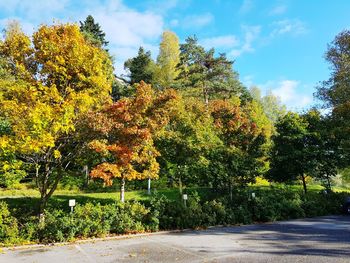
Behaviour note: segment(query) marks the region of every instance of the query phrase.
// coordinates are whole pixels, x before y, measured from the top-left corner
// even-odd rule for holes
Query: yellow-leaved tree
[[[55,190],[64,173],[71,165],[75,156],[82,147],[77,137],[77,127],[83,115],[91,109],[95,109],[110,99],[111,84],[113,75],[113,66],[106,51],[92,45],[84,37],[81,33],[78,26],[74,24],[67,24],[41,25],[31,38],[22,32],[17,24],[11,24],[5,32],[5,38],[0,44],[0,55],[5,61],[6,67],[12,75],[13,79],[0,79],[0,117],[5,118],[10,125],[11,132],[0,136],[0,148],[10,147],[15,150],[20,159],[30,164],[35,174],[36,183],[41,195],[40,204],[40,215],[44,212],[48,200]]]

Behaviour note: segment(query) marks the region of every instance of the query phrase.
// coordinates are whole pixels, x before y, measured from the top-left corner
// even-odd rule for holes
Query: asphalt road
[[[315,262],[319,263],[328,262],[350,262],[350,216],[330,216],[310,219],[288,221],[269,224],[229,227],[221,227],[200,231],[189,231],[177,233],[167,233],[122,239],[83,243],[60,246],[48,246],[39,248],[6,250],[0,256],[0,262],[8,263],[17,262],[47,262],[51,263],[92,262],[228,262],[276,262],[280,263],[287,262]]]

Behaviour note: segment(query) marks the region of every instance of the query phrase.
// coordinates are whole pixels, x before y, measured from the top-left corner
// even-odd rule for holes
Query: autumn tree
[[[102,30],[99,24],[95,22],[94,18],[90,15],[88,15],[83,23],[80,20],[80,29],[87,38],[94,44],[100,47],[105,47],[107,46],[109,42],[105,40],[105,34]]]
[[[128,75],[127,76],[129,79],[130,84],[134,84],[143,81],[149,84],[151,84],[153,80],[154,72],[154,67],[155,65],[153,60],[152,60],[150,51],[145,51],[143,47],[139,47],[138,53],[136,57],[128,59],[124,64],[124,68],[128,71]]]
[[[250,182],[254,182],[256,176],[263,174],[266,170],[267,165],[267,152],[272,129],[271,125],[261,108],[254,104],[242,106],[238,98],[234,100],[213,100],[210,104],[210,113],[219,136],[223,142],[223,146],[213,150],[211,154],[211,164],[209,170],[216,185],[229,188],[231,194],[233,185],[245,185]]]
[[[180,60],[179,40],[176,34],[170,31],[164,31],[162,37],[159,49],[159,54],[157,58],[157,63],[154,76],[154,82],[157,88],[168,88],[173,86],[174,82],[177,77],[179,73],[177,66]]]
[[[108,105],[100,111],[96,113],[91,113],[89,122],[92,130],[100,134],[99,139],[95,139],[90,143],[90,147],[97,152],[104,156],[105,161],[95,167],[90,174],[92,178],[102,178],[106,185],[111,185],[114,178],[120,178],[120,200],[124,202],[124,197],[125,181],[128,180],[154,179],[158,177],[159,167],[157,160],[159,153],[154,146],[153,140],[155,135],[167,122],[166,109],[169,102],[177,96],[173,91],[169,90],[156,96],[150,85],[142,81],[137,86],[135,97],[125,98],[121,99],[112,105]]]
[[[7,187],[12,187],[19,183],[19,181],[27,175],[26,171],[24,169],[22,161],[18,159],[15,153],[15,147],[10,145],[6,144],[5,140],[0,139],[0,185]],[[11,82],[15,80],[9,71],[9,66],[3,58],[0,58],[0,78],[2,83],[7,82],[5,81]],[[0,112],[0,138],[3,138],[12,134],[12,130],[10,122]],[[0,91],[0,100],[2,99]],[[18,28],[18,24],[14,26]]]
[[[104,102],[110,100],[109,93],[111,88],[112,72],[113,67],[107,53],[89,43],[81,33],[78,26],[73,24],[56,24],[51,26],[43,25],[34,33],[32,39],[16,28],[9,27],[6,32],[4,41],[1,43],[0,50],[1,57],[5,60],[14,79],[0,79],[0,115],[7,120],[10,126],[11,133],[0,136],[0,145],[3,150],[14,146],[17,155],[34,170],[36,183],[40,193],[40,213],[43,213],[48,200],[55,190],[64,173],[68,170],[74,160],[74,156],[82,147],[76,139],[76,128],[82,116],[88,111],[97,107]]]

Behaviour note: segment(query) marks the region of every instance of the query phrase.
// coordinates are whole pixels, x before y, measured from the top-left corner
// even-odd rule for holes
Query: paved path
[[[297,220],[266,224],[235,227],[212,228],[204,231],[190,231],[178,233],[152,235],[132,238],[84,243],[61,246],[50,246],[32,249],[19,249],[7,251],[0,256],[0,262],[8,263],[17,262],[47,262],[51,263],[92,262],[216,262],[276,262],[280,263],[287,262],[315,262],[319,263],[342,262],[350,262],[350,216],[331,216],[302,220]]]

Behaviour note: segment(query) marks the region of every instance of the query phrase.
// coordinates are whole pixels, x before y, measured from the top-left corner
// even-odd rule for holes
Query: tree
[[[36,183],[40,193],[40,215],[44,212],[48,200],[55,190],[61,178],[74,161],[74,157],[81,147],[76,139],[77,135],[76,128],[83,115],[92,108],[98,108],[102,102],[109,101],[113,67],[107,53],[89,43],[81,33],[78,26],[71,24],[57,24],[51,26],[43,25],[34,33],[32,42],[23,32],[9,28],[6,32],[5,39],[0,48],[0,53],[10,69],[13,79],[0,79],[0,116],[8,120],[12,133],[0,136],[0,144],[3,149],[11,146],[15,148],[17,156],[34,170]]]
[[[165,31],[162,36],[162,40],[160,44],[159,50],[159,54],[157,58],[157,65],[155,73],[155,79],[154,81],[156,86],[160,88],[165,88],[172,87],[179,73],[177,66],[180,60],[179,40],[176,34],[170,31]]]
[[[97,23],[95,23],[94,18],[90,15],[88,15],[83,23],[80,20],[80,28],[81,32],[83,32],[90,41],[97,46],[101,47],[105,47],[107,46],[109,42],[105,40],[105,34],[101,29],[100,25]]]
[[[318,142],[317,134],[309,130],[309,124],[305,118],[295,113],[289,112],[276,123],[277,135],[273,135],[273,147],[271,153],[271,157],[270,169],[266,177],[270,180],[280,182],[290,182],[298,179],[302,180],[304,190],[305,194],[307,192],[306,175],[311,175],[311,171],[317,166],[317,158],[318,154],[317,149],[317,140]]]
[[[328,47],[328,49],[325,55],[326,60],[331,64],[331,76],[327,81],[323,81],[318,88],[317,97],[324,101],[324,105],[323,106],[331,110],[332,131],[333,135],[339,139],[344,153],[349,152],[350,146],[350,138],[349,134],[350,120],[350,30],[345,30],[337,35],[333,41]]]
[[[229,98],[233,96],[240,96],[245,99],[250,96],[249,95],[238,79],[238,74],[232,70],[233,62],[228,60],[224,54],[219,54],[219,56],[215,57],[215,51],[213,48],[207,51],[197,43],[197,37],[188,37],[185,43],[180,45],[180,62],[178,66],[179,72],[177,85],[179,89],[185,90],[185,93],[192,96],[202,97],[208,107],[210,99],[221,98]]]
[[[154,146],[153,142],[153,138],[158,131],[167,123],[166,108],[169,102],[176,97],[176,94],[170,90],[156,96],[152,90],[151,86],[141,81],[137,88],[135,96],[130,98],[124,98],[111,105],[108,105],[100,111],[96,113],[92,112],[89,121],[91,129],[100,133],[100,138],[93,140],[90,144],[91,148],[104,156],[105,161],[94,168],[90,174],[92,178],[102,178],[106,185],[111,185],[114,178],[120,178],[120,200],[124,203],[124,189],[126,180],[145,179],[153,179],[158,177],[159,165],[156,159],[159,153]]]
[[[128,76],[130,80],[130,84],[134,84],[143,81],[149,84],[151,84],[153,80],[154,72],[154,63],[151,57],[151,55],[150,51],[145,52],[145,51],[142,46],[141,48],[140,46],[137,57],[132,58],[127,60],[124,64],[124,68],[128,70],[129,71],[129,75]]]
[[[344,167],[346,156],[341,146],[341,141],[338,137],[334,135],[332,127],[332,121],[329,117],[321,115],[319,111],[314,109],[304,114],[303,113],[303,118],[307,121],[308,125],[308,130],[312,137],[313,138],[312,143],[314,144],[312,148],[315,154],[315,167],[310,170],[310,174],[315,178],[321,181],[327,190],[331,191],[331,179],[337,175],[338,169]]]
[[[169,114],[169,122],[162,133],[156,138],[155,143],[161,154],[162,155],[158,158],[161,165],[161,174],[166,175],[171,184],[177,182],[181,193],[183,184],[187,185],[191,184],[204,185],[208,185],[208,181],[206,176],[207,172],[208,161],[207,157],[209,150],[223,144],[216,133],[211,117],[207,114],[205,104],[193,98],[179,96],[170,109]]]
[[[250,90],[250,94],[252,95],[253,99],[260,103],[261,104],[266,115],[270,120],[272,123],[276,123],[278,119],[282,117],[286,112],[286,106],[282,104],[281,103],[280,98],[276,96],[270,91],[267,92],[265,96],[261,96],[261,92],[259,88],[257,87],[251,87]]]
[[[239,100],[213,100],[210,104],[210,112],[219,135],[225,146],[214,149],[211,154],[210,162],[211,162],[209,170],[216,185],[226,186],[232,194],[232,185],[245,185],[250,182],[254,182],[256,176],[260,175],[265,172],[268,165],[267,160],[267,152],[269,148],[269,139],[271,135],[271,125],[267,118],[257,104],[253,102],[242,107]]]

